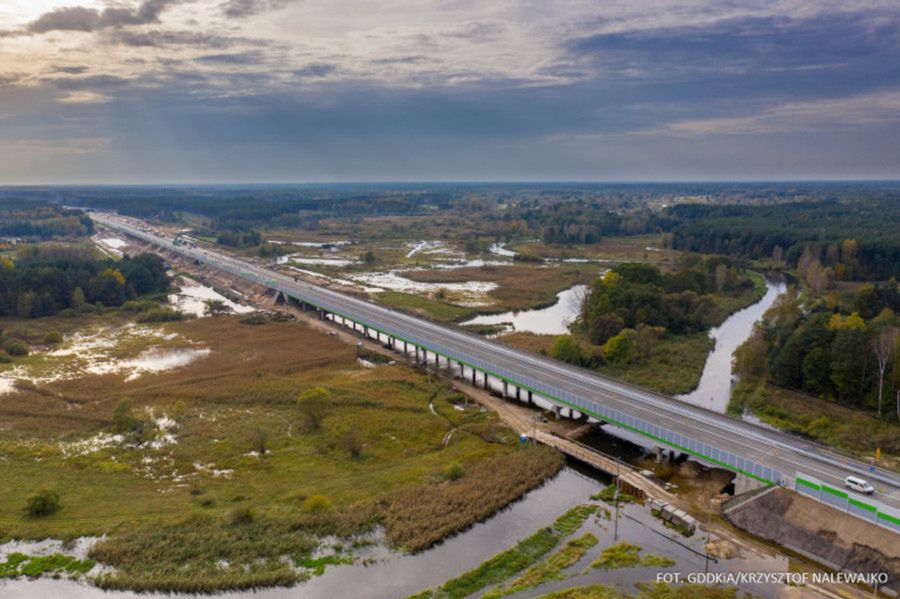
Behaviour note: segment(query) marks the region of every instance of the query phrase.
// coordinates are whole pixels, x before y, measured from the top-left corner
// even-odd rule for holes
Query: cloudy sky
[[[0,0],[0,184],[84,182],[260,182],[435,180],[614,180],[900,178],[900,4],[895,0],[520,0]]]

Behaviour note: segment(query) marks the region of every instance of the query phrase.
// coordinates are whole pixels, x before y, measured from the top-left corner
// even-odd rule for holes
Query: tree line
[[[894,200],[870,200],[849,202],[789,203],[776,206],[695,205],[691,204],[673,206],[667,213],[671,217],[669,243],[678,250],[739,256],[754,259],[770,260],[776,265],[801,266],[804,271],[814,263],[818,263],[816,275],[823,281],[828,278],[840,280],[883,280],[900,276],[900,239],[895,224],[900,221],[900,204]]]
[[[55,236],[75,237],[91,235],[94,231],[93,221],[83,212],[41,202],[9,199],[0,199],[0,236],[27,238],[38,240],[49,239]]]
[[[756,326],[752,335],[735,353],[735,370],[743,380],[766,379],[777,385],[832,399],[851,407],[876,411],[881,416],[896,402],[897,419],[900,419],[900,397],[894,400],[900,387],[900,353],[897,348],[899,327],[900,295],[896,280],[877,285],[863,285],[856,293],[852,306],[842,306],[832,297],[818,297],[806,302],[794,286],[777,301]]]
[[[40,245],[27,245],[19,244],[15,259],[0,257],[0,315],[15,315],[21,318],[32,318],[53,315],[65,309],[78,309],[87,304],[101,304],[107,306],[117,306],[140,295],[167,290],[170,285],[163,260],[154,254],[143,254],[133,257],[125,257],[118,260],[97,258],[95,253],[89,249],[50,244]]]

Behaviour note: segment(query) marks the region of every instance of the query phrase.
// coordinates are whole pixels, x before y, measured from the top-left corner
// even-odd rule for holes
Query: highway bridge
[[[302,281],[249,262],[206,249],[179,244],[141,222],[108,213],[91,212],[92,219],[112,229],[272,289],[332,319],[358,327],[403,350],[428,353],[474,380],[478,374],[486,387],[489,382],[501,384],[505,393],[518,397],[538,398],[560,408],[573,410],[645,438],[650,446],[662,446],[691,455],[699,461],[733,471],[746,481],[788,487],[900,533],[900,476],[881,470],[871,471],[869,465],[829,451],[821,445],[684,403],[669,397],[548,358],[507,347],[470,333],[402,313]],[[850,474],[868,479],[877,489],[874,496],[857,495],[845,489],[843,479]]]

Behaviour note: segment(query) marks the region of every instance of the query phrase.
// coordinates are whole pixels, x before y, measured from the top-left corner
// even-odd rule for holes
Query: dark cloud
[[[289,4],[291,0],[228,0],[221,5],[221,9],[226,16],[230,18],[239,18],[246,17],[261,13],[279,9]]]
[[[89,70],[89,66],[80,65],[75,66],[54,66],[53,71],[57,73],[62,73],[74,75],[78,75],[83,74]]]
[[[35,33],[43,33],[56,30],[67,31],[80,31],[89,32],[97,28],[100,20],[100,11],[83,7],[76,6],[74,7],[64,7],[43,14],[28,26],[28,31]]]
[[[900,32],[897,15],[862,14],[827,14],[805,19],[778,17],[735,18],[701,26],[684,26],[588,36],[569,41],[568,48],[574,57],[594,62],[608,72],[627,74],[641,78],[677,78],[693,74],[707,76],[713,73],[752,73],[813,67],[823,65],[854,64],[852,68],[881,71],[886,60],[900,51]]]
[[[442,34],[446,37],[466,39],[483,40],[495,39],[499,36],[506,30],[506,26],[501,23],[485,22],[480,22],[476,23],[472,23],[453,31]]]
[[[294,74],[301,78],[308,77],[324,77],[337,71],[337,66],[329,63],[314,63],[293,71]]]
[[[410,55],[406,56],[376,59],[372,62],[375,64],[419,64],[427,62],[440,62],[436,59],[427,57],[423,55]]]
[[[179,3],[184,0],[144,0],[136,9],[116,8],[108,8],[102,11],[79,6],[61,8],[45,13],[28,25],[27,30],[32,33],[44,33],[52,31],[78,31],[89,32],[101,29],[150,24],[157,23],[162,12],[171,5]]]
[[[263,55],[258,51],[252,51],[229,53],[210,54],[197,57],[196,60],[200,62],[213,64],[232,65],[253,65],[258,64],[264,61]]]
[[[95,76],[77,77],[67,77],[53,78],[46,81],[58,89],[65,91],[106,91],[124,87],[130,83],[129,79],[108,75],[93,75]]]
[[[189,31],[169,31],[157,30],[140,32],[126,29],[117,29],[109,31],[105,38],[107,42],[135,47],[151,47],[184,46],[211,49],[224,49],[250,40]]]

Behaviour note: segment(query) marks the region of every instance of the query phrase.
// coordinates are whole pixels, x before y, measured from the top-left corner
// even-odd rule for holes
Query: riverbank
[[[835,402],[778,387],[766,382],[741,382],[736,385],[729,406],[729,413],[739,417],[746,414],[774,428],[807,437],[863,459],[875,459],[876,449],[880,449],[879,466],[900,472],[900,428],[896,423],[881,420],[869,413],[843,406]]]

